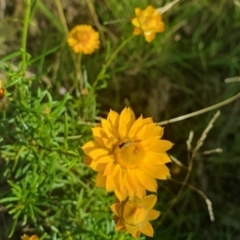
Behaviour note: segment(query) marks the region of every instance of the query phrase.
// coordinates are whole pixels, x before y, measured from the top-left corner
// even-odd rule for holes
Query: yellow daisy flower
[[[23,240],[38,240],[38,236],[37,235],[33,235],[30,237],[26,234],[25,234],[20,238]]]
[[[157,210],[152,209],[156,202],[158,198],[154,195],[149,195],[141,199],[135,197],[127,199],[126,201],[120,203],[116,203],[111,206],[112,211],[115,215],[115,219],[117,223],[116,228],[117,231],[122,231],[126,230],[135,238],[139,238],[140,234],[142,233],[147,236],[152,237],[154,233],[154,231],[149,221],[156,219],[160,214]]]
[[[132,19],[132,23],[135,27],[133,33],[133,35],[137,35],[141,34],[144,35],[146,41],[148,42],[152,42],[158,32],[163,32],[164,30],[164,24],[162,20],[162,17],[158,10],[151,6],[149,6],[144,10],[139,9],[141,8],[136,8],[135,11],[136,17]]]
[[[141,198],[146,195],[146,189],[150,191],[156,191],[158,186],[155,178],[160,179],[166,179],[169,175],[169,169],[164,165],[171,161],[166,152],[172,147],[172,143],[166,140],[161,140],[163,133],[163,128],[154,124],[151,118],[143,118],[141,115],[136,121],[134,113],[130,108],[124,108],[120,115],[117,112],[110,110],[107,119],[101,119],[101,125],[93,128],[92,129],[94,140],[86,143],[82,148],[86,155],[85,163],[89,165],[92,169],[98,172],[96,180],[96,186],[105,187],[108,192],[114,192],[121,202],[128,196],[132,197],[135,196]]]
[[[99,37],[99,33],[94,30],[91,25],[77,25],[71,30],[68,36],[67,41],[69,45],[75,53],[92,54],[95,50],[99,48],[100,42]]]

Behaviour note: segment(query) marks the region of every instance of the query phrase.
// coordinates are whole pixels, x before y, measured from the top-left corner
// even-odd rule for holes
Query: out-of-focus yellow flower
[[[149,221],[156,219],[160,214],[157,210],[152,209],[156,202],[158,198],[154,195],[149,195],[141,199],[136,197],[128,199],[120,203],[116,203],[111,206],[112,211],[115,215],[115,219],[117,223],[116,228],[117,231],[122,231],[127,230],[134,238],[138,238],[140,235],[142,233],[148,236],[153,237],[154,231]]]
[[[10,102],[9,98],[6,96],[6,91],[3,85],[3,81],[1,79],[0,82],[0,112],[2,109],[2,111],[6,110],[6,109]]]
[[[158,10],[151,6],[149,6],[144,10],[139,9],[141,8],[136,8],[135,11],[136,17],[132,19],[132,23],[135,27],[132,34],[136,35],[143,34],[147,42],[152,42],[158,32],[163,32],[164,30],[164,24],[162,20],[162,17]]]
[[[117,112],[110,110],[107,119],[101,119],[101,125],[93,128],[92,129],[94,140],[86,143],[82,148],[86,155],[85,163],[89,165],[92,169],[98,172],[96,180],[96,186],[105,187],[108,192],[114,191],[118,199],[121,201],[125,200],[128,196],[132,197],[136,196],[142,199],[146,194],[146,190],[153,191],[157,190],[157,184],[156,179],[166,179],[169,175],[169,170],[165,164],[171,161],[166,152],[172,147],[172,143],[166,140],[161,140],[163,133],[163,128],[154,124],[151,118],[143,118],[141,115],[136,121],[134,113],[130,108],[124,108],[120,115]]]
[[[30,237],[26,234],[25,234],[20,238],[23,240],[38,240],[38,236],[37,235],[33,235]]]
[[[5,90],[3,86],[3,82],[4,81],[0,80],[0,100],[4,98],[5,96]]]
[[[95,50],[99,48],[100,42],[99,37],[99,33],[94,30],[91,25],[77,25],[71,30],[68,36],[67,41],[69,45],[75,53],[92,54]]]

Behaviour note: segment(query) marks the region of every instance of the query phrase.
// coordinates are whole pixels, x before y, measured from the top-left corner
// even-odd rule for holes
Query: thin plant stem
[[[24,17],[23,28],[21,42],[22,60],[21,73],[22,71],[23,76],[25,76],[27,64],[27,40],[28,28],[30,20],[31,8],[31,0],[26,0],[24,1],[25,9]]]
[[[105,75],[107,69],[112,62],[117,56],[118,54],[123,48],[134,36],[132,34],[131,36],[123,41],[111,54],[107,60],[105,64],[103,64],[101,71],[100,71],[95,80],[93,84],[93,88],[96,88],[97,84],[98,84],[99,80],[103,79]]]
[[[69,31],[68,28],[64,14],[61,2],[59,1],[61,0],[55,0],[56,8],[57,6],[59,16],[62,23],[65,34],[68,34]]]
[[[95,10],[94,4],[93,4],[92,0],[86,0],[86,2],[88,6],[89,10],[91,14],[95,24],[100,34],[101,41],[103,46],[107,45],[106,44],[106,39],[105,39],[103,31],[101,25],[99,21],[99,19]]]
[[[60,0],[55,0],[55,4],[57,8],[58,12],[63,28],[65,35],[68,35],[69,31],[67,24],[66,19],[64,15],[63,8]],[[73,62],[76,72],[78,72],[78,70],[79,66],[78,68],[79,63],[76,55],[71,51],[71,55]]]
[[[166,211],[160,222],[158,223],[159,225],[162,224],[166,217],[168,212],[170,211],[177,202],[178,200],[178,198],[183,191],[186,185],[188,185],[188,181],[192,172],[194,159],[196,156],[197,151],[199,150],[203,143],[208,133],[211,129],[212,128],[214,123],[219,116],[220,115],[220,111],[218,111],[213,117],[209,123],[207,127],[203,132],[195,147],[192,152],[189,160],[189,164],[187,173],[184,179],[181,184],[183,184],[182,185],[175,198],[170,205]],[[205,198],[208,208],[211,220],[212,221],[214,221],[214,218],[213,213],[211,207],[211,203],[209,199]],[[190,136],[188,141],[191,142],[191,138]]]
[[[101,236],[102,239],[106,240],[110,240],[110,239],[106,234],[101,231],[98,232],[99,236]]]
[[[191,189],[196,192],[205,200],[208,210],[211,222],[212,220],[212,223],[215,219],[212,207],[212,203],[204,192],[188,183],[178,181],[174,179],[169,179],[172,181],[179,184],[185,185]]]
[[[60,154],[71,157],[77,157],[78,159],[79,155],[78,153],[66,151],[58,148],[49,148],[45,146],[43,146],[39,144],[36,145],[41,149],[43,149],[50,152],[54,152],[54,151],[59,153]]]
[[[117,19],[103,22],[104,25],[119,24],[117,23],[123,22],[127,22],[131,20],[129,17],[129,19],[127,18],[123,18],[121,19]]]
[[[201,114],[208,112],[220,107],[228,104],[240,98],[240,92],[238,93],[232,97],[225,100],[221,102],[203,109],[197,111],[184,115],[178,117],[163,121],[156,123],[156,125],[160,125],[160,126],[184,120],[189,118],[194,117]],[[77,123],[79,124],[93,126],[99,125],[97,124],[99,123],[87,122],[81,121]]]
[[[125,232],[122,232],[121,236],[120,236],[119,240],[124,240],[125,236]]]
[[[76,63],[77,61],[76,68],[77,66],[76,71],[76,75],[77,83],[76,85],[78,91],[79,90],[80,88],[80,95],[82,92],[83,86],[83,82],[82,69],[81,64],[82,54],[76,54]],[[79,94],[79,91],[76,92],[78,93],[76,94]],[[79,84],[79,89],[78,86],[78,82]]]
[[[223,101],[208,107],[191,113],[174,118],[160,122],[159,122],[155,125],[164,125],[175,122],[185,120],[185,119],[193,117],[204,113],[215,109],[230,103],[240,98],[240,92],[238,93],[232,97],[227,99]]]

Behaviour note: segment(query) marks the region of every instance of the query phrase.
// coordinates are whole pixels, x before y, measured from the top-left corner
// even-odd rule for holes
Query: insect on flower
[[[120,114],[114,111],[110,110],[107,119],[101,119],[101,125],[92,128],[94,140],[85,143],[82,148],[86,156],[84,162],[97,172],[96,185],[100,187],[105,187],[108,192],[114,192],[117,197],[120,201],[124,201],[128,196],[142,198],[146,195],[146,190],[152,192],[156,192],[158,186],[156,179],[166,180],[170,174],[168,167],[165,165],[171,161],[166,152],[174,145],[169,141],[161,139],[165,129],[156,125],[151,118],[144,118],[141,116],[136,119],[134,112],[126,106]]]

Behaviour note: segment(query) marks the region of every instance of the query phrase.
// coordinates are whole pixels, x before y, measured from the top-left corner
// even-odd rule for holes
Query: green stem
[[[155,125],[164,125],[175,122],[185,120],[185,119],[193,117],[215,109],[230,103],[240,98],[240,92],[238,93],[232,97],[225,100],[221,102],[205,108],[191,113],[174,118],[160,122],[159,122]]]
[[[119,240],[124,240],[125,236],[125,232],[122,232],[120,236]]]
[[[76,68],[77,66],[76,73],[76,81],[77,79],[76,88],[78,89],[77,94],[78,94],[81,95],[82,94],[83,86],[84,88],[83,83],[82,68],[81,64],[82,54],[76,54],[76,63],[77,61]],[[79,93],[79,89],[80,90],[80,94]]]
[[[21,42],[22,60],[22,64],[21,71],[24,76],[25,76],[26,69],[27,65],[27,40],[28,28],[30,19],[31,9],[31,0],[26,0],[24,1],[25,7],[24,19],[23,28]]]
[[[78,153],[70,152],[57,148],[50,148],[37,144],[38,147],[45,150],[50,152],[54,152],[54,151],[59,153],[60,154],[71,157],[79,157],[79,154]]]
[[[101,238],[105,240],[110,240],[110,237],[109,237],[105,234],[103,232],[99,231],[98,233]]]
[[[64,15],[63,8],[62,4],[60,0],[55,0],[55,4],[56,4],[60,19],[64,30],[65,34],[68,34],[69,30],[68,29],[67,23]]]
[[[105,74],[107,69],[112,62],[117,56],[120,51],[134,36],[132,34],[131,36],[123,41],[112,53],[109,57],[104,65],[103,65],[101,70],[97,76],[97,77],[94,82],[93,84],[93,88],[95,88],[97,85],[99,81],[99,80],[104,79]]]

